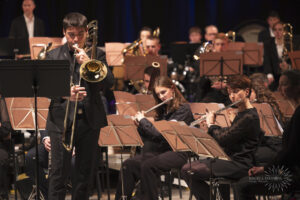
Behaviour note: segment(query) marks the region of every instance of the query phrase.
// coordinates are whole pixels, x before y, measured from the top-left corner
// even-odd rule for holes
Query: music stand
[[[39,165],[38,144],[38,131],[37,96],[48,97],[69,96],[70,92],[70,81],[69,62],[65,60],[5,60],[0,62],[0,92],[3,96],[8,97],[34,97],[35,128],[36,161],[36,174],[35,178],[36,188],[35,186],[32,188],[36,189],[36,199],[40,200],[39,180],[38,163]]]
[[[281,126],[278,121],[277,121],[272,109],[272,107],[267,103],[253,103],[252,105],[256,108],[259,116],[260,122],[260,126],[263,131],[264,131],[266,136],[282,136],[283,130]]]
[[[160,65],[160,73],[162,76],[166,76],[167,74],[167,58],[164,57],[147,55],[148,56],[125,56],[124,59],[125,71],[124,76],[124,80],[141,80],[143,79],[144,71],[145,68],[152,65],[153,62],[158,62]]]
[[[290,52],[288,54],[291,60],[292,66],[293,69],[297,69],[300,70],[300,50],[296,51]]]
[[[130,43],[126,43],[112,42],[107,42],[109,43],[105,43],[105,45],[106,59],[109,66],[119,66],[123,64],[124,58],[122,51],[123,49],[127,47]]]
[[[28,39],[14,38],[0,38],[0,57],[5,58],[15,58],[17,54],[28,54],[29,52],[29,44]]]
[[[291,118],[295,110],[295,108],[291,103],[290,101],[285,99],[281,94],[280,92],[276,91],[277,92],[273,92],[272,94],[275,98],[275,99],[279,106],[280,111],[283,113],[284,117],[289,118]]]
[[[156,104],[153,96],[152,95],[142,94],[137,94],[135,95],[127,92],[121,91],[114,91],[114,95],[116,100],[116,107],[119,115],[126,115],[133,116],[139,111],[145,111],[149,109],[154,106]],[[152,111],[148,113],[144,116],[150,117],[154,117],[156,111]]]
[[[141,139],[133,120],[129,118],[125,118],[124,116],[120,115],[109,115],[107,116],[108,126],[101,128],[100,135],[98,141],[99,146],[115,146],[122,147],[122,148],[126,146],[143,146],[143,144],[142,139]],[[127,199],[124,195],[124,189],[123,168],[123,163],[122,150],[121,152],[121,167],[120,171],[121,175],[122,191],[122,200]]]
[[[188,57],[191,58],[192,58],[195,53],[197,49],[200,45],[200,43],[190,44],[183,44],[173,43],[171,44],[170,45],[170,53],[172,60],[176,63],[184,65]]]
[[[190,105],[190,107],[195,119],[196,120],[200,118],[206,114],[207,110],[210,111],[215,111],[219,110],[225,106],[223,104],[215,103],[189,103]],[[226,111],[225,110],[223,111],[217,115],[216,116],[216,125],[223,127],[227,127],[231,126],[231,121],[230,123],[229,117]],[[201,123],[199,123],[200,128],[202,129],[206,129],[208,128]]]
[[[243,63],[242,52],[238,51],[234,52],[222,52],[210,53],[202,54],[200,58],[200,63],[199,67],[200,77],[203,76],[221,76],[221,80],[222,79],[226,76],[241,74],[243,73]]]

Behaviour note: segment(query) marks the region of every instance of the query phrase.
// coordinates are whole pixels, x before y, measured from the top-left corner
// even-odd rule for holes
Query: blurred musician
[[[142,45],[144,49],[146,45],[145,44],[147,39],[152,36],[152,29],[150,27],[144,26],[140,31],[140,32],[139,36],[142,41]]]
[[[275,158],[268,163],[263,166],[252,167],[248,172],[248,176],[257,176],[262,175],[261,180],[265,180],[264,179],[263,173],[275,167],[283,167],[283,170],[288,170],[289,173],[291,173],[291,180],[281,187],[275,188],[271,191],[267,184],[272,184],[271,179],[266,179],[267,182],[254,182],[249,181],[250,177],[246,176],[239,181],[235,186],[238,195],[237,199],[242,200],[254,199],[254,195],[259,194],[268,195],[281,194],[293,191],[300,186],[300,180],[299,176],[300,172],[300,160],[299,162],[300,150],[299,145],[300,141],[300,137],[299,133],[300,127],[300,70],[292,70],[290,71],[285,71],[281,76],[279,82],[279,90],[286,99],[291,101],[293,105],[296,109],[288,125],[284,131],[282,141],[283,147],[281,151],[277,154]],[[274,182],[274,184],[285,184],[282,182]],[[280,171],[278,171],[278,176],[280,176]]]
[[[196,26],[194,26],[190,28],[189,31],[189,43],[193,44],[198,43],[200,44],[201,42],[202,36],[200,27]]]
[[[274,24],[279,22],[280,21],[280,17],[278,13],[275,11],[271,11],[268,15],[267,19],[268,27],[268,28],[259,32],[258,37],[258,42],[265,42],[275,37],[274,31],[273,30],[273,26]]]
[[[221,52],[226,51],[226,49],[228,45],[228,38],[227,38],[225,33],[217,33],[215,37],[212,42],[213,47],[212,48],[212,52]]]
[[[232,179],[238,179],[247,175],[248,169],[253,166],[253,155],[258,145],[261,134],[259,119],[256,109],[251,104],[249,98],[251,90],[251,81],[245,76],[238,75],[231,78],[228,82],[228,90],[229,96],[232,102],[242,101],[237,104],[238,109],[238,113],[230,127],[226,128],[222,128],[216,125],[215,124],[216,115],[212,112],[208,113],[206,123],[209,128],[208,132],[220,145],[231,159],[231,161],[216,159],[213,161],[211,169],[211,159],[200,160],[185,164],[182,169],[182,176],[190,188],[193,195],[195,195],[196,199],[209,200],[209,185],[204,181],[210,178],[211,174],[215,177],[222,177]],[[226,195],[222,194],[224,199]]]
[[[218,33],[218,28],[214,25],[209,25],[205,27],[205,36],[204,36],[206,41],[213,41],[215,37]]]
[[[135,187],[135,183],[139,180],[141,181],[141,189],[142,195],[141,199],[145,200],[150,199],[158,199],[158,194],[157,190],[158,186],[158,175],[160,171],[167,171],[173,168],[180,168],[187,161],[187,157],[186,153],[176,152],[171,151],[169,144],[148,119],[146,119],[143,112],[138,112],[134,118],[134,119],[138,125],[138,130],[142,137],[144,144],[141,155],[137,155],[134,157],[127,160],[123,163],[124,193],[127,197],[127,199],[131,199],[132,193]],[[159,103],[173,97],[172,100],[156,109],[156,116],[155,120],[170,120],[183,121],[187,124],[190,124],[194,119],[189,106],[186,102],[182,95],[176,87],[168,77],[161,76],[156,79],[154,84],[153,95],[157,103]],[[122,194],[121,183],[121,178],[120,175],[115,199],[120,200]]]
[[[288,69],[288,63],[284,60],[282,59],[283,55],[284,43],[284,39],[283,35],[284,31],[283,22],[278,22],[273,25],[273,29],[275,37],[269,40],[264,43],[264,61],[263,63],[264,73],[267,74],[270,85],[270,89],[272,90],[276,90],[281,72],[287,69]]]
[[[9,157],[10,141],[11,137],[10,132],[12,131],[7,110],[5,101],[0,94],[0,199],[7,200],[8,200],[9,182],[8,172],[9,164]]]
[[[151,36],[146,39],[146,46],[147,54],[150,55],[155,56],[159,56],[159,52],[161,48],[160,39],[157,37]]]

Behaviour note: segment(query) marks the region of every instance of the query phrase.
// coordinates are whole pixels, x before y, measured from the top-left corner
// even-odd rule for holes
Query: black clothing
[[[29,38],[29,34],[27,28],[25,19],[24,15],[22,15],[13,20],[11,26],[9,34],[9,37],[14,38]],[[40,19],[38,17],[34,16],[34,36],[36,37],[45,35],[45,31],[44,22]]]
[[[270,32],[269,28],[265,28],[267,29],[261,31],[260,33],[259,31],[258,38],[258,42],[265,42],[273,38],[273,36],[272,38]]]
[[[83,113],[77,113],[74,139],[75,151],[75,171],[76,175],[72,193],[72,199],[88,199],[88,195],[89,185],[93,176],[96,162],[96,159],[100,157],[98,154],[98,137],[100,132],[100,128],[107,125],[106,115],[100,93],[101,89],[105,87],[111,87],[113,84],[113,75],[108,67],[106,77],[103,81],[96,83],[91,83],[81,80],[81,86],[85,87],[87,94],[83,101],[78,103],[78,106],[82,109]],[[65,98],[60,97],[51,99],[47,121],[46,129],[47,129],[51,139],[52,162],[50,174],[49,187],[49,199],[65,199],[65,184],[71,164],[71,152],[67,152],[62,145],[62,134],[64,127],[64,119],[67,101]],[[68,45],[66,44],[47,53],[47,59],[52,60],[69,60],[70,64],[70,74],[74,74],[73,79],[75,84],[78,84],[79,78],[79,65],[76,61],[75,58],[70,56]],[[70,135],[74,110],[74,106],[75,102],[70,102],[69,115],[68,113],[67,135]],[[96,55],[96,59],[102,62],[106,63],[105,58],[105,53],[97,47]]]
[[[182,176],[189,186],[191,186],[192,193],[196,196],[197,199],[209,199],[209,188],[204,180],[209,178],[212,170],[212,176],[221,177],[231,179],[238,179],[246,175],[247,175],[248,169],[253,166],[253,157],[262,134],[260,127],[258,114],[255,108],[251,108],[238,113],[233,122],[231,127],[227,128],[222,128],[213,124],[207,132],[214,137],[230,158],[230,161],[216,159],[213,163],[211,167],[210,163],[210,159],[201,160],[192,162],[192,165],[188,164],[184,165],[182,169]],[[189,170],[193,170],[194,175],[190,176],[189,174]]]
[[[142,152],[142,154],[126,160],[123,164],[123,169],[124,193],[127,197],[127,199],[130,199],[136,182],[140,179],[141,181],[141,188],[143,195],[144,195],[142,199],[158,199],[158,194],[157,190],[159,182],[158,175],[161,171],[167,171],[173,168],[181,168],[182,165],[187,162],[187,154],[182,152],[173,152],[167,142],[154,126],[151,122],[146,119],[142,119],[139,124],[138,130],[141,135],[143,139],[144,145]],[[178,109],[173,112],[166,114],[157,120],[170,120],[183,121],[187,124],[190,124],[194,119],[192,113],[188,104],[183,104]],[[119,180],[117,188],[115,200],[119,200],[122,194],[121,186],[121,178],[119,175]]]
[[[9,137],[11,130],[11,125],[10,123],[6,105],[4,98],[1,97],[1,94],[0,96],[0,124],[1,122],[0,129],[0,200],[1,198],[6,199],[8,199],[8,192],[9,180],[8,176],[9,162],[9,156],[10,140],[6,139]]]
[[[282,141],[283,143],[283,148],[276,156],[272,161],[265,166],[265,172],[272,168],[276,166],[280,167],[284,167],[284,169],[288,169],[292,175],[293,183],[289,182],[288,181],[289,185],[285,185],[289,187],[278,188],[273,191],[264,183],[257,183],[249,181],[250,177],[246,176],[238,181],[234,186],[238,200],[244,200],[253,199],[255,194],[281,194],[285,192],[293,190],[295,188],[300,188],[300,180],[299,173],[300,163],[299,159],[300,153],[300,146],[299,148],[300,138],[299,134],[300,126],[300,106],[298,106],[293,115],[287,127],[284,132]]]

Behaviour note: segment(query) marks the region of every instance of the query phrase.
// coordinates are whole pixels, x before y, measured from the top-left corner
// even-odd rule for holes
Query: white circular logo
[[[265,181],[266,179],[265,185],[269,188],[267,189],[274,191],[272,192],[278,191],[276,192],[281,192],[288,188],[289,185],[290,187],[292,180],[292,175],[289,169],[284,167],[285,166],[272,166],[272,167],[267,169],[265,172]]]

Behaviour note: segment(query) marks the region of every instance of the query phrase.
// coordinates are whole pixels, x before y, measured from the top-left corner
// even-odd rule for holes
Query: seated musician
[[[139,180],[141,181],[141,189],[142,195],[141,199],[145,200],[148,199],[158,199],[158,191],[157,193],[158,183],[157,176],[160,171],[166,171],[172,168],[180,168],[183,164],[187,162],[187,157],[186,153],[177,153],[172,151],[168,143],[148,119],[146,119],[143,112],[138,112],[134,118],[138,125],[138,130],[142,137],[144,144],[141,154],[127,160],[123,164],[124,195],[127,196],[127,199],[131,199],[132,193],[135,187],[135,183]],[[172,100],[161,106],[156,109],[156,120],[170,120],[183,121],[187,124],[190,124],[194,119],[190,108],[185,99],[173,83],[172,80],[164,76],[159,76],[154,83],[153,95],[157,104],[173,97]],[[115,199],[120,200],[122,193],[122,186],[121,177],[120,175]]]
[[[204,200],[209,199],[209,185],[204,181],[209,179],[211,175],[214,177],[221,177],[231,179],[238,179],[247,175],[248,169],[253,166],[253,155],[259,142],[261,135],[260,123],[257,111],[250,103],[249,99],[251,88],[251,81],[245,76],[238,75],[231,78],[228,82],[227,87],[230,99],[233,103],[240,101],[237,105],[238,111],[237,115],[233,121],[231,126],[227,128],[222,128],[216,125],[215,122],[216,117],[213,112],[207,113],[207,126],[209,127],[208,132],[220,145],[231,159],[229,161],[216,158],[214,161],[211,159],[206,159],[194,161],[192,163],[188,163],[183,166],[181,172],[184,179],[189,186],[193,195],[198,199]]]
[[[160,39],[157,37],[151,36],[147,38],[146,43],[146,47],[147,53],[148,55],[159,56],[159,52],[161,48]]]
[[[9,120],[5,102],[4,98],[1,97],[1,94],[0,96],[0,199],[8,200],[9,182],[8,172],[9,168],[9,159],[10,139],[11,125]]]
[[[139,33],[139,36],[142,41],[142,47],[145,48],[146,44],[145,44],[147,39],[152,36],[152,29],[149,27],[145,26],[143,27],[142,27]]]
[[[279,82],[279,89],[282,94],[286,99],[291,101],[293,105],[296,109],[288,125],[284,131],[282,141],[282,149],[271,162],[270,162],[264,166],[260,166],[252,167],[248,172],[249,178],[247,175],[239,181],[235,186],[238,196],[239,200],[249,199],[253,199],[255,194],[265,194],[269,195],[276,194],[282,194],[287,192],[292,191],[296,188],[299,189],[300,183],[299,173],[300,161],[299,163],[300,150],[299,146],[300,140],[299,134],[300,126],[300,70],[292,70],[290,71],[285,71],[281,76]],[[255,176],[261,175],[265,172],[276,169],[283,167],[281,171],[285,170],[291,174],[290,180],[284,183],[284,179],[287,178],[287,174],[283,174],[283,176],[280,176],[280,171],[275,172],[279,176],[283,178],[277,182],[273,183],[279,185],[279,187],[273,190],[268,187],[267,184],[270,185],[272,180],[267,181],[266,183],[257,181],[257,182],[250,181],[250,179],[255,180]],[[260,179],[263,180],[265,176],[260,176]]]

